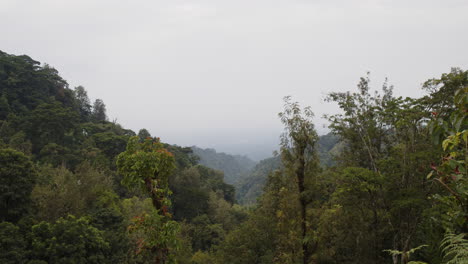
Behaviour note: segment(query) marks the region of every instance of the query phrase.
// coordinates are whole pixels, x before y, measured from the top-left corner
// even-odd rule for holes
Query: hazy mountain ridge
[[[259,196],[262,194],[267,179],[269,174],[273,172],[274,170],[279,169],[282,165],[280,156],[273,156],[275,157],[268,158],[261,161],[251,170],[249,174],[242,178],[235,184],[236,190],[236,197],[237,201],[241,204],[254,204]]]
[[[239,203],[244,204],[252,204],[256,203],[257,198],[262,194],[268,175],[277,169],[281,168],[282,165],[280,156],[273,156],[275,157],[268,158],[261,161],[251,170],[249,174],[240,179],[234,184],[236,188],[236,198]],[[318,141],[317,148],[321,166],[325,167],[329,167],[335,164],[333,157],[340,151],[341,147],[338,136],[337,136],[332,133],[328,133],[328,134],[320,136]]]
[[[192,146],[193,153],[200,158],[199,163],[200,164],[210,168],[218,170],[224,172],[224,179],[226,183],[232,184],[238,181],[242,177],[248,174],[252,168],[257,164],[255,162],[246,156],[238,155],[234,155],[228,154],[221,152],[217,152],[213,149],[204,149],[194,146]]]

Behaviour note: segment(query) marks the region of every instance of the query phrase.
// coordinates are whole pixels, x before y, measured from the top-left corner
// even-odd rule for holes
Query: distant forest
[[[342,112],[326,116],[331,133],[318,137],[313,122],[311,108],[301,106],[290,97],[284,97],[284,109],[278,116],[284,126],[277,155],[256,163],[246,157],[219,153],[214,150],[173,145],[142,129],[134,132],[108,119],[103,99],[91,99],[83,86],[71,88],[52,66],[38,62],[26,55],[17,56],[0,51],[0,263],[105,263],[266,264],[272,263],[369,264],[381,263],[406,264],[468,263],[468,71],[456,68],[424,83],[422,98],[403,98],[393,94],[393,87],[384,82],[380,89],[371,89],[369,76],[360,77],[355,91],[329,93],[325,101],[337,104]]]

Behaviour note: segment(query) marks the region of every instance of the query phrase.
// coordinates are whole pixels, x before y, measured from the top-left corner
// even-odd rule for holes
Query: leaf
[[[448,146],[451,142],[450,138],[446,138],[448,139],[445,139],[442,143],[443,150],[446,151]]]
[[[434,172],[435,171],[431,171],[427,176],[427,179],[430,179],[432,176]]]

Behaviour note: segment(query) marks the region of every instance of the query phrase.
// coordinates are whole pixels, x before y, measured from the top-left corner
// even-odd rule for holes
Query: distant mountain
[[[226,183],[232,184],[238,181],[242,177],[248,174],[255,165],[257,163],[246,156],[236,155],[232,155],[224,153],[219,153],[212,149],[203,149],[193,146],[192,149],[195,155],[199,157],[200,159],[199,163],[204,166],[224,172],[224,178]]]
[[[236,190],[236,200],[241,204],[247,205],[250,204],[255,204],[257,199],[262,193],[267,179],[269,174],[273,171],[281,167],[281,159],[279,155],[274,157],[268,158],[261,161],[255,166],[247,176],[242,178],[235,184]]]
[[[280,155],[262,160],[253,168],[247,176],[243,177],[235,184],[236,190],[236,198],[239,203],[244,204],[252,204],[256,203],[257,198],[261,195],[269,174],[273,171],[282,167]],[[337,154],[341,150],[341,145],[337,136],[331,133],[325,135],[319,136],[318,149],[317,149],[321,165],[324,167],[329,167],[335,165],[335,162],[332,157]]]
[[[333,156],[337,154],[341,148],[341,144],[339,144],[339,140],[338,136],[333,134],[334,133],[329,133],[325,135],[319,136],[318,147],[318,153],[322,167],[329,167],[335,165],[335,160],[334,162]]]

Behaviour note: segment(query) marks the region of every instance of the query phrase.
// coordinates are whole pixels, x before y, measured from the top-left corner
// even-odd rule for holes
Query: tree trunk
[[[153,206],[157,209],[159,214],[164,215],[164,213],[162,210],[163,205],[162,202],[162,197],[158,196],[156,192],[155,188],[153,184],[153,180],[150,178],[145,178],[145,183],[147,191],[149,192],[152,200]]]
[[[308,264],[311,253],[309,249],[308,244],[304,242],[307,234],[306,215],[306,210],[307,202],[304,196],[305,186],[305,148],[300,150],[300,154],[298,158],[298,166],[296,170],[296,175],[299,193],[300,197],[299,197],[301,208],[301,224],[302,242],[303,260],[303,264]]]
[[[150,194],[152,201],[153,205],[157,210],[160,215],[164,216],[167,214],[166,213],[163,209],[162,198],[164,197],[160,197],[156,192],[153,180],[150,178],[145,178],[145,185],[147,190]],[[165,264],[168,256],[168,252],[167,248],[153,248],[154,252],[156,256],[155,259],[155,264]]]

